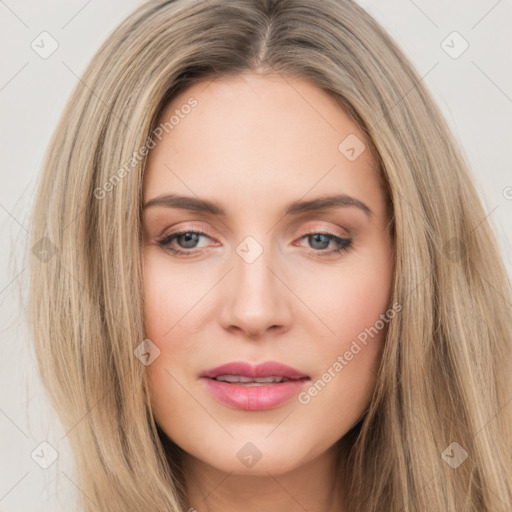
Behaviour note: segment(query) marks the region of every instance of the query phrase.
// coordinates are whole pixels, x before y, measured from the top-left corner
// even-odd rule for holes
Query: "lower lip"
[[[255,411],[265,410],[273,408],[285,402],[298,393],[310,379],[308,378],[297,380],[292,380],[281,383],[258,386],[246,386],[228,383],[208,378],[202,378],[211,394],[222,402],[240,409]]]

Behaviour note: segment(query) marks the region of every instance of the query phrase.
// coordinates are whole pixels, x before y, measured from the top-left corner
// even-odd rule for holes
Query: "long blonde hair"
[[[36,353],[42,379],[68,435],[76,462],[84,511],[186,511],[187,502],[178,447],[165,438],[153,418],[143,366],[133,352],[145,337],[142,294],[141,249],[141,195],[145,158],[139,150],[146,147],[163,107],[179,92],[196,81],[254,71],[308,79],[334,98],[364,131],[378,158],[392,208],[395,267],[392,301],[402,305],[401,313],[390,321],[375,392],[364,420],[347,437],[349,455],[338,481],[347,491],[348,511],[494,512],[512,510],[512,407],[509,403],[512,347],[511,288],[496,242],[463,157],[440,112],[409,61],[376,21],[352,0],[152,0],[137,8],[108,38],[92,60],[68,102],[47,153],[33,213],[32,242],[48,249],[31,260],[30,307]]]

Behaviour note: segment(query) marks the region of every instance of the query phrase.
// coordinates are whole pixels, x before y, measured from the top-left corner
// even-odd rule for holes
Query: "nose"
[[[245,259],[236,252],[232,255],[233,267],[224,283],[226,289],[223,295],[223,303],[221,307],[219,321],[225,329],[234,333],[240,333],[252,339],[266,336],[268,332],[283,332],[289,329],[292,317],[290,301],[291,292],[286,286],[286,271],[277,259],[271,257],[271,251],[265,250],[253,261]]]

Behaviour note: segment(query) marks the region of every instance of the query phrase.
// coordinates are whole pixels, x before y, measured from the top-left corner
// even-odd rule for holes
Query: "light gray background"
[[[28,220],[44,152],[70,92],[100,44],[119,22],[142,2],[133,0],[68,0],[37,2],[33,0],[0,0],[0,37],[2,52],[0,80],[1,129],[0,146],[1,163],[0,212],[0,350],[0,512],[54,511],[74,511],[78,490],[71,453],[62,427],[49,406],[39,381],[20,301],[28,283],[28,260],[23,254],[29,224]],[[360,0],[360,4],[379,20],[409,56],[438,102],[470,162],[488,217],[495,229],[508,270],[511,277],[512,191],[511,151],[512,133],[512,68],[510,64],[512,13],[511,0],[386,0]],[[440,43],[455,30],[469,43],[469,48],[455,60],[446,53]],[[45,60],[30,47],[43,30],[49,32],[59,45],[56,51]],[[58,460],[47,469],[42,469],[31,457],[31,453],[47,453],[36,447],[45,440],[57,450]],[[460,47],[455,39],[453,52]]]

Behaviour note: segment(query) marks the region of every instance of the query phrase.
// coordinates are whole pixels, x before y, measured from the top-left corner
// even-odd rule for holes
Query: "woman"
[[[42,378],[62,419],[75,454],[84,510],[216,510],[403,511],[505,511],[511,508],[512,488],[510,382],[512,325],[509,310],[510,288],[495,240],[464,161],[437,107],[398,47],[366,12],[349,0],[158,1],[143,4],[116,29],[93,59],[67,106],[49,150],[34,212],[33,243],[43,239],[56,248],[53,258],[33,258],[32,308],[35,342]]]

